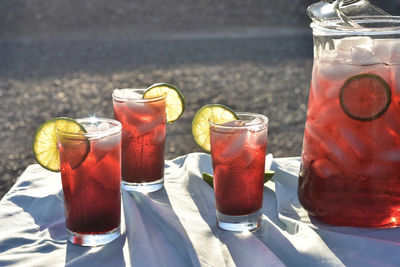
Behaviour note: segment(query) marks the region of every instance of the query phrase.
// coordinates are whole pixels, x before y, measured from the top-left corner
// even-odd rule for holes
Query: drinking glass
[[[151,192],[159,190],[163,187],[164,179],[164,156],[165,142],[166,120],[166,106],[165,95],[160,97],[144,99],[143,96],[145,89],[115,89],[112,94],[115,119],[122,123],[122,187],[128,191]]]
[[[58,143],[60,153],[62,185],[64,198],[65,216],[68,240],[73,243],[84,246],[96,246],[111,242],[120,235],[121,199],[120,192],[121,166],[121,125],[118,121],[107,119],[84,118],[76,120],[86,129],[87,133],[81,134],[73,133],[57,130]]]
[[[263,190],[268,124],[268,118],[263,115],[251,113],[237,113],[239,120],[222,124],[218,124],[210,122],[210,131],[211,153],[214,177],[214,188],[216,208],[217,225],[223,229],[233,231],[242,231],[246,230],[253,231],[258,229],[261,221],[261,212],[263,196]]]

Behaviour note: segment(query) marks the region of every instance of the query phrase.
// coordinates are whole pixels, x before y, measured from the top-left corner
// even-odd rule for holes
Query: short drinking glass
[[[73,243],[85,246],[95,246],[108,243],[117,238],[120,234],[121,200],[120,186],[121,174],[121,125],[118,121],[107,119],[86,118],[77,120],[85,129],[88,133],[78,134],[57,130],[57,134],[60,154],[62,183],[63,189],[66,225],[68,240]]]
[[[122,187],[128,191],[151,192],[159,190],[163,187],[164,177],[164,156],[165,142],[166,120],[166,105],[165,96],[143,99],[144,89],[115,89],[112,94],[115,119],[122,123]]]
[[[217,223],[220,228],[232,231],[253,231],[258,229],[261,221],[261,211],[263,199],[263,185],[265,169],[265,161],[267,140],[268,122],[268,118],[260,114],[248,113],[237,113],[240,120],[230,122],[222,124],[211,123],[210,133],[211,153],[214,177],[214,187],[216,206]]]

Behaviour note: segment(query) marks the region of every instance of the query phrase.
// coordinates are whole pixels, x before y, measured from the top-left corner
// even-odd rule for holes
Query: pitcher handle
[[[307,13],[310,18],[315,22],[324,24],[329,22],[330,20],[340,18],[346,25],[357,28],[363,27],[357,23],[349,17],[366,16],[389,16],[391,15],[370,3],[368,0],[322,0],[319,2],[317,2],[311,5],[307,8]]]
[[[359,24],[352,20],[343,13],[345,12],[342,12],[343,5],[346,4],[346,5],[350,4],[354,4],[359,1],[357,0],[351,1],[347,1],[345,4],[345,0],[337,0],[332,3],[333,7],[334,10],[339,18],[344,22],[350,26],[356,28],[363,28]],[[349,3],[350,2],[352,3]]]

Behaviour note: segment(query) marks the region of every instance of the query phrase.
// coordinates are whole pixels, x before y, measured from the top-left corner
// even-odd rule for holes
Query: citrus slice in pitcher
[[[387,82],[378,75],[369,73],[366,73],[353,76],[346,80],[340,91],[340,104],[343,110],[350,118],[361,121],[371,121],[377,119],[385,113],[391,102],[391,91]]]
[[[147,89],[143,95],[143,98],[149,98],[158,97],[166,95],[166,115],[167,123],[171,123],[177,120],[181,116],[185,109],[185,100],[183,95],[180,90],[176,87],[167,83],[156,83],[151,86]]]
[[[84,127],[76,121],[69,118],[61,117],[48,120],[40,126],[38,128],[35,134],[32,146],[33,154],[37,162],[43,167],[51,171],[57,172],[60,171],[60,160],[58,143],[56,129],[69,134],[75,135],[75,139],[70,142],[64,142],[67,144],[63,145],[64,153],[72,168],[75,168],[81,164],[85,159],[90,149],[90,144],[88,139],[83,134],[87,132]],[[77,135],[79,138],[78,146],[75,141]]]
[[[204,106],[198,110],[193,119],[192,124],[192,134],[197,145],[198,145],[206,152],[210,152],[210,126],[209,121],[220,124],[231,121],[238,120],[238,116],[229,108],[223,105],[217,104],[210,104]]]

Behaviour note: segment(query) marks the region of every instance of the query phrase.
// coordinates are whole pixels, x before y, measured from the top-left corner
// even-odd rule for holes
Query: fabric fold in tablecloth
[[[0,202],[0,266],[185,266],[368,266],[375,265],[396,266],[400,259],[400,229],[370,229],[330,226],[311,219],[299,203],[297,197],[297,177],[301,158],[278,158],[273,160],[271,167],[276,173],[272,180],[264,185],[263,216],[261,228],[255,233],[233,233],[219,229],[216,225],[214,196],[212,188],[201,179],[201,172],[212,173],[211,160],[209,154],[193,153],[165,162],[165,188],[159,191],[147,194],[122,192],[122,211],[121,236],[113,242],[103,246],[92,248],[78,246],[68,243],[66,239],[62,192],[59,174],[46,171],[38,165],[29,166],[13,187]]]

